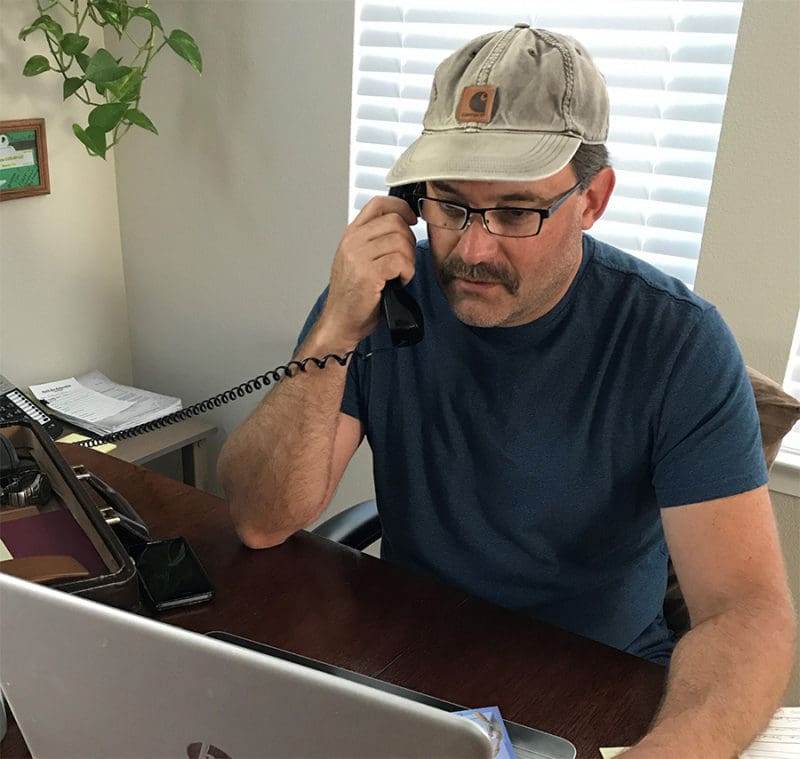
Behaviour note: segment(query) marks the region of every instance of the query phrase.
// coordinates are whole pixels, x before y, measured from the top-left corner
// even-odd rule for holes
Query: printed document
[[[739,754],[739,759],[800,759],[800,707],[781,707],[775,714],[767,727],[743,753]],[[627,748],[600,748],[603,759],[612,759],[617,756],[623,759]]]
[[[800,707],[783,707],[778,710],[763,733],[759,735],[751,745],[740,755],[740,759],[800,759]]]
[[[75,425],[99,435],[104,435],[137,426],[180,410],[182,406],[181,399],[115,383],[99,371],[93,371],[76,378],[72,377],[63,380],[30,386],[30,390],[36,398],[44,402],[53,414]]]

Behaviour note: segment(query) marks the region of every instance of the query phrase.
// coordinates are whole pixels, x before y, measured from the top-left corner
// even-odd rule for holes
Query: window
[[[610,0],[603,2],[536,0],[461,0],[457,5],[448,0],[356,0],[356,12],[350,194],[352,216],[375,194],[386,192],[384,177],[391,164],[419,134],[436,65],[451,52],[478,35],[524,22],[574,36],[586,45],[606,77],[610,92],[611,120],[608,145],[617,174],[617,187],[604,217],[594,226],[592,234],[657,266],[693,286],[742,3],[734,0]]]
[[[786,391],[800,400],[800,313],[799,313],[783,385]],[[800,422],[798,422],[790,433],[784,438],[783,449],[800,456]]]

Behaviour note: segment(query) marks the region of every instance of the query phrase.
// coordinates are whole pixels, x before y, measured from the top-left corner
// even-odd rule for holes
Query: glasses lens
[[[534,209],[502,208],[500,209],[493,209],[485,212],[486,225],[491,233],[504,236],[515,237],[535,236],[539,233],[542,221],[541,215]]]
[[[463,228],[465,224],[467,215],[466,209],[461,206],[443,201],[424,198],[419,201],[420,214],[425,221],[434,226],[454,230],[459,230]]]

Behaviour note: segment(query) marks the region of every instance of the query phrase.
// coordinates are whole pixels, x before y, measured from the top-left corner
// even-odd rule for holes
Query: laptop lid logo
[[[193,742],[187,746],[187,756],[191,759],[232,759],[226,752],[213,745],[206,742]]]

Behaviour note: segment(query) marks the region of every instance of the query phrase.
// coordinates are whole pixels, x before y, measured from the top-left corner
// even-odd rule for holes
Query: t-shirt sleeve
[[[767,471],[762,448],[758,416],[752,387],[740,352],[733,336],[716,309],[710,307],[702,312],[697,322],[678,351],[667,383],[656,431],[653,455],[653,483],[660,508],[726,497],[751,490],[767,482]]]
[[[341,411],[365,423],[364,405],[361,400],[360,388],[361,384],[357,366],[358,360],[353,356],[348,367],[348,373],[341,407]],[[293,354],[296,360],[301,360],[306,357],[298,354],[299,349],[319,317],[327,299],[328,289],[326,288],[317,300],[310,312],[298,337]]]
[[[304,358],[297,354],[302,344],[308,336],[309,333],[319,317],[326,302],[328,293],[327,287],[318,298],[311,310],[298,337],[293,354],[297,360]]]

